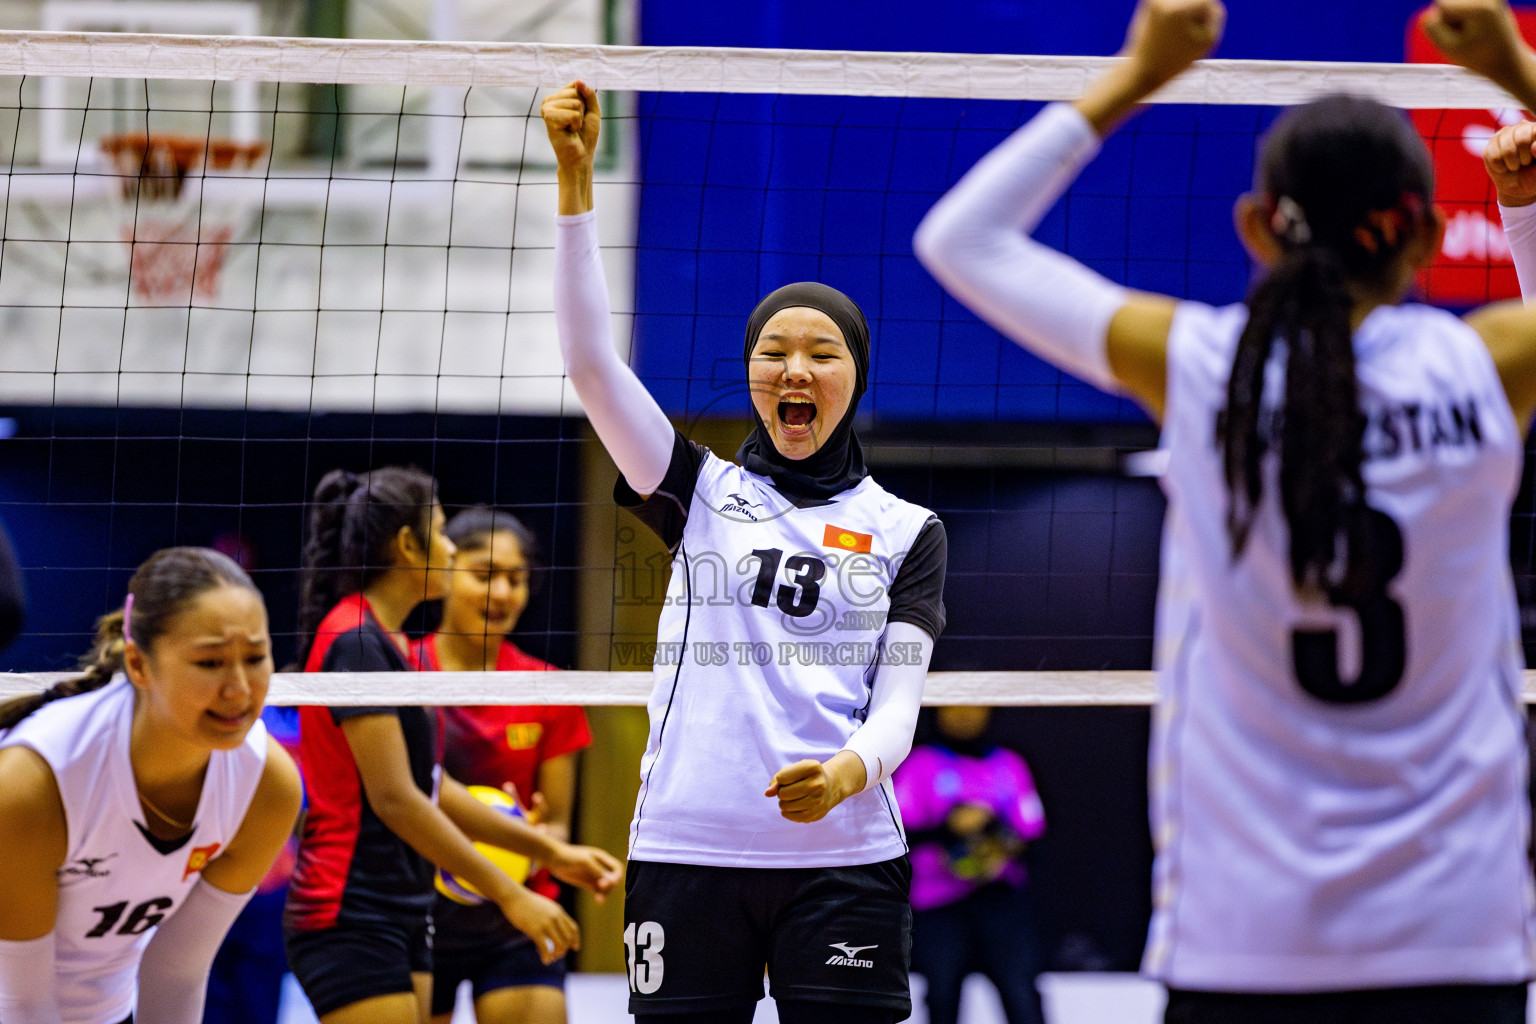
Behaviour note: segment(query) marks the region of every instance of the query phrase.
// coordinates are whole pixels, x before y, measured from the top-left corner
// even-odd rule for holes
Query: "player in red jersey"
[[[528,604],[532,535],[513,514],[478,506],[457,514],[444,530],[458,550],[438,631],[415,644],[416,655],[422,669],[457,671],[551,671],[555,667],[522,651],[507,638]],[[590,744],[591,736],[583,709],[574,706],[526,705],[443,708],[445,732],[444,766],[460,782],[508,789],[552,838],[568,841],[575,794],[577,751]],[[543,963],[528,938],[511,927],[493,905],[469,906],[440,895],[435,910],[433,1014],[440,1024],[450,1020],[457,988],[464,979],[472,982],[476,1017],[481,1024],[564,1024],[567,1015],[564,994],[565,961]],[[542,868],[527,881],[528,888],[546,897],[558,897],[560,887]]]
[[[474,848],[471,839],[513,850],[548,864],[562,878],[604,893],[619,881],[619,864],[603,851],[570,846],[483,805],[443,772],[436,712],[417,706],[333,707],[302,708],[300,758],[310,802],[286,913],[285,936],[290,965],[324,1024],[416,1024],[426,1017],[431,985],[430,921],[434,863],[477,887],[551,962],[580,943],[576,924],[555,903],[520,886]],[[455,547],[443,534],[444,519],[432,477],[415,470],[390,467],[359,475],[339,470],[325,476],[316,490],[305,563],[302,621],[308,671],[409,671],[416,667],[401,626],[416,604],[442,595]]]

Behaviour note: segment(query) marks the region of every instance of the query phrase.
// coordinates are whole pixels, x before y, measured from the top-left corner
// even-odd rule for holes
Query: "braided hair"
[[[1249,318],[1238,343],[1230,378],[1221,440],[1229,502],[1227,524],[1234,559],[1243,552],[1262,493],[1261,460],[1270,447],[1279,447],[1281,504],[1289,528],[1291,573],[1297,589],[1326,591],[1346,584],[1361,572],[1362,538],[1366,514],[1362,473],[1365,418],[1360,408],[1351,319],[1359,294],[1386,293],[1399,277],[1403,248],[1428,228],[1433,176],[1429,155],[1411,126],[1397,111],[1363,98],[1336,94],[1287,111],[1266,134],[1255,189],[1265,199],[1282,255],[1247,295]],[[1266,373],[1277,344],[1284,363],[1284,404],[1277,414],[1262,412]]]
[[[432,514],[438,503],[436,479],[415,468],[385,467],[362,474],[336,469],[324,476],[313,494],[301,576],[300,643],[306,659],[316,631],[327,613],[345,596],[359,592],[391,565],[390,547],[402,527],[409,527],[424,547],[429,542]]]
[[[127,585],[132,615],[125,614],[126,605],[99,618],[93,647],[81,660],[82,675],[59,682],[44,692],[11,699],[0,705],[0,730],[12,727],[47,703],[100,689],[122,671],[126,643],[130,638],[141,650],[150,651],[157,639],[167,631],[172,620],[205,592],[224,586],[238,586],[260,594],[249,575],[228,556],[207,547],[174,547],[157,551],[139,567]]]

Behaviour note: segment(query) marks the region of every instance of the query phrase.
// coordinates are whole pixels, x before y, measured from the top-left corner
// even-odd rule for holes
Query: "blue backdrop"
[[[863,305],[874,330],[873,384],[861,410],[883,421],[1121,422],[1143,419],[1132,406],[1069,380],[1003,341],[941,292],[911,254],[911,232],[938,195],[1009,131],[1038,110],[1038,104],[883,99],[650,94],[641,98],[636,130],[641,154],[636,367],[669,412],[682,417],[746,415],[741,330],[757,298],[787,281],[814,277],[845,290]],[[1249,270],[1231,229],[1230,204],[1251,180],[1254,142],[1275,111],[1259,107],[1157,107],[1119,133],[1042,226],[1038,236],[1128,285],[1219,303],[1241,299]],[[646,44],[1099,55],[1119,48],[1132,2],[1073,4],[963,0],[950,3],[881,2],[731,4],[702,0],[642,4],[641,41]],[[1342,17],[1337,3],[1303,0],[1280,6],[1235,5],[1218,57],[1399,62],[1409,21],[1421,5],[1400,0],[1356,0]]]

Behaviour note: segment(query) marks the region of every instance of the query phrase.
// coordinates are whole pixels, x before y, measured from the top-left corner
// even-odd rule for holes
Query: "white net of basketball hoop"
[[[119,188],[114,191],[120,239],[129,247],[130,296],[138,302],[150,305],[185,305],[217,298],[229,244],[260,212],[259,192],[253,203],[238,184],[243,180],[261,180],[267,148],[265,141],[247,142],[160,133],[131,132],[104,137],[99,144],[117,172]]]

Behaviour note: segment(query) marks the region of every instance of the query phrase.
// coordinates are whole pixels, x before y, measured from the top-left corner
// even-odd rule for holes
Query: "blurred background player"
[[[1008,1024],[1043,1024],[1043,1010],[1035,982],[1045,963],[1037,922],[1038,914],[1023,858],[1027,847],[1045,832],[1044,810],[1027,764],[1018,753],[990,742],[986,734],[992,713],[987,707],[941,706],[918,728],[919,742],[892,777],[910,845],[913,874],[911,896],[914,913],[912,968],[926,979],[926,1003],[930,1024],[957,1024],[963,983],[970,973],[981,973],[996,986]]]
[[[26,594],[24,580],[13,544],[4,527],[0,525],[0,649],[6,647],[20,635],[26,616]]]
[[[545,671],[555,667],[520,650],[508,637],[528,604],[535,540],[512,513],[476,506],[455,515],[444,531],[457,550],[438,630],[415,644],[420,668],[430,671]],[[529,705],[444,707],[444,769],[462,783],[505,789],[529,810],[530,818],[555,839],[568,842],[576,788],[576,754],[592,741],[584,711],[574,706]],[[433,1017],[448,1021],[460,982],[471,981],[475,1015],[480,1024],[564,1024],[566,959],[544,963],[529,938],[511,927],[494,904],[468,905],[440,894],[434,910]],[[560,888],[542,867],[526,883],[530,890],[554,899]]]
[[[133,574],[123,610],[103,617],[86,674],[0,708],[0,889],[0,1018],[9,1024],[116,1024],[133,1019],[160,1024],[196,1024],[201,1018],[208,970],[222,938],[290,835],[300,802],[300,781],[292,761],[259,723],[272,667],[265,603],[246,573],[227,557],[209,549],[182,547],[157,551]]]
[[[415,1024],[429,1012],[431,980],[430,915],[434,900],[434,864],[471,883],[533,940],[543,959],[552,962],[580,942],[576,923],[555,903],[520,886],[473,847],[473,839],[539,859],[564,879],[604,893],[621,878],[618,863],[601,851],[552,841],[523,821],[493,811],[440,771],[441,745],[436,712],[420,706],[302,708],[300,754],[309,803],[287,907],[285,929],[289,963],[318,1015],[329,1024],[367,1021]],[[362,475],[336,469],[321,480],[315,492],[303,579],[300,640],[307,646],[305,671],[409,671],[417,668],[401,626],[418,603],[444,595],[454,546],[447,538],[435,480],[418,470],[387,466]]]
[[[980,163],[929,214],[917,232],[917,254],[953,294],[1028,349],[1099,387],[1127,392],[1160,422],[1169,465],[1158,631],[1159,694],[1151,749],[1155,905],[1143,968],[1169,986],[1169,1022],[1525,1021],[1535,928],[1525,843],[1529,824],[1518,617],[1509,564],[1508,511],[1519,483],[1523,436],[1536,406],[1536,314],[1513,302],[1477,309],[1465,319],[1402,299],[1439,249],[1446,220],[1433,204],[1430,156],[1401,113],[1364,99],[1334,95],[1287,111],[1265,136],[1253,191],[1237,200],[1238,234],[1262,269],[1244,303],[1223,308],[1124,290],[1027,236],[1109,133],[1137,104],[1215,46],[1226,14],[1215,0],[1142,0],[1120,59],[1073,104],[1053,104]],[[1441,0],[1422,20],[1440,50],[1533,105],[1536,65],[1503,0]]]

